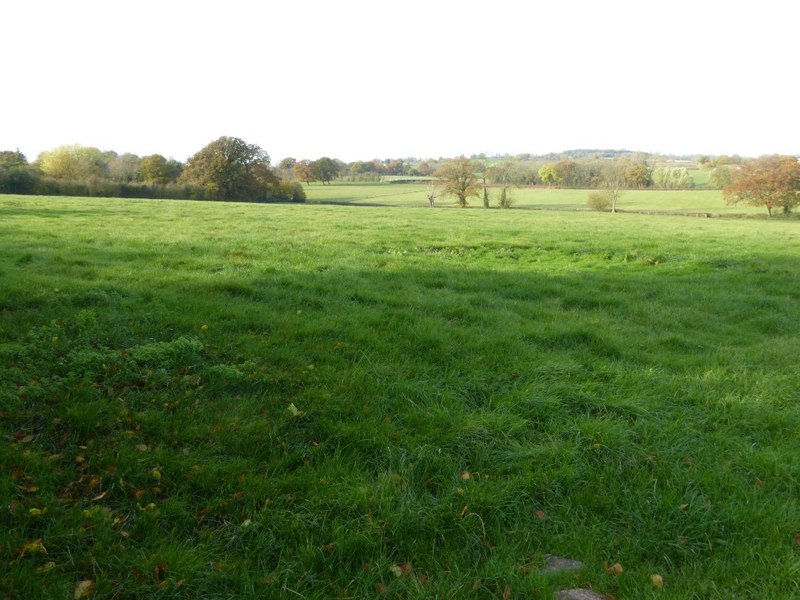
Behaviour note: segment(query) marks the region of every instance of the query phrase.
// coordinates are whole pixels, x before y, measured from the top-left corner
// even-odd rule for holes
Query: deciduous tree
[[[294,164],[292,169],[294,177],[298,180],[303,182],[307,185],[316,180],[316,174],[311,162],[308,160],[305,159],[298,161]]]
[[[454,160],[447,162],[436,171],[435,175],[441,194],[456,197],[458,206],[462,208],[468,206],[468,198],[480,196],[481,185],[475,173],[472,161],[462,156]]]
[[[324,184],[328,183],[334,179],[338,174],[339,168],[336,162],[332,159],[328,157],[322,157],[311,163],[311,166],[315,173],[317,179]]]
[[[723,193],[727,203],[732,204],[744,202],[752,206],[765,206],[771,216],[774,208],[781,207],[786,214],[800,202],[800,164],[794,156],[776,156],[763,157],[746,163],[734,174],[734,182],[723,189]]]
[[[144,182],[154,184],[165,184],[176,180],[180,174],[180,166],[174,161],[170,161],[160,154],[152,154],[141,159],[140,166],[140,176]]]
[[[106,162],[102,152],[98,148],[84,147],[76,144],[60,146],[52,150],[41,153],[36,161],[43,174],[58,179],[77,181],[103,176],[106,170]]]
[[[560,174],[555,164],[551,163],[546,163],[540,167],[538,171],[539,179],[548,186],[549,189],[552,185],[560,182]]]
[[[187,165],[180,178],[181,182],[203,187],[215,197],[224,200],[263,200],[269,198],[272,188],[279,183],[270,168],[269,155],[257,145],[249,144],[238,138],[223,136],[206,146],[187,161]]]

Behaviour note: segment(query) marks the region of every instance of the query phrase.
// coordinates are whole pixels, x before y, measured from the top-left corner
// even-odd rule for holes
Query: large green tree
[[[436,171],[435,175],[441,194],[455,196],[458,206],[463,208],[468,206],[468,197],[479,197],[482,189],[481,183],[475,173],[473,162],[462,156],[444,164]]]
[[[152,184],[164,184],[175,181],[180,176],[181,170],[180,164],[176,161],[167,159],[163,156],[159,154],[152,154],[141,159],[140,168],[140,172],[141,178],[144,182]]]
[[[17,151],[0,151],[0,193],[15,193],[20,194],[31,193],[34,189],[38,179],[35,169],[29,165],[27,159],[23,153]]]
[[[59,179],[76,181],[89,179],[95,177],[103,177],[107,171],[106,159],[99,149],[92,147],[85,147],[74,143],[74,145],[62,145],[52,150],[41,153],[37,160],[38,165],[44,175]]]
[[[209,144],[189,159],[179,181],[204,188],[215,198],[223,200],[265,200],[271,197],[273,189],[278,183],[276,176],[271,172],[269,155],[257,145],[249,144],[238,138],[223,136]]]
[[[735,181],[723,189],[723,194],[728,204],[744,202],[752,206],[764,206],[771,216],[774,208],[779,207],[787,214],[800,203],[800,163],[794,156],[779,156],[775,155],[762,157],[746,163],[733,175]]]
[[[538,173],[540,180],[550,188],[554,184],[560,183],[560,174],[556,165],[552,163],[546,163],[539,168]]]
[[[317,179],[324,184],[328,183],[334,179],[339,173],[339,167],[335,161],[328,157],[322,157],[311,163],[311,166],[315,173]]]

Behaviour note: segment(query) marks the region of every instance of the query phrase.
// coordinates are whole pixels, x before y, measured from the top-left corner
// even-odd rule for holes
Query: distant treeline
[[[608,163],[622,161],[627,165],[625,187],[633,189],[692,189],[698,185],[693,173],[699,170],[708,172],[702,187],[721,189],[732,181],[731,169],[744,162],[740,157],[719,156],[713,159],[706,156],[695,157],[691,160],[680,160],[634,152],[606,150],[575,150],[558,154],[501,156],[472,155],[470,159],[476,172],[486,174],[487,183],[498,185],[510,184],[523,186],[544,185],[551,187],[582,189],[602,188],[604,184],[604,171]],[[324,157],[315,161],[286,158],[278,163],[277,171],[283,178],[292,178],[308,184],[318,181],[324,184],[333,180],[375,182],[390,178],[395,183],[399,177],[435,177],[437,172],[453,159],[379,159],[346,163],[340,160]]]
[[[303,202],[306,195],[298,181],[282,179],[270,166],[268,155],[258,147],[234,138],[219,138],[183,163],[156,154],[143,157],[128,153],[123,154],[77,145],[65,145],[43,153],[31,164],[20,151],[0,151],[0,193],[77,196],[206,200],[235,200],[260,202],[281,201]]]
[[[183,163],[157,154],[145,156],[67,144],[42,153],[32,163],[19,151],[0,151],[0,193],[204,200],[286,201],[301,202],[306,199],[301,183],[328,183],[336,179],[348,181],[380,181],[385,177],[433,177],[451,159],[377,159],[347,163],[334,158],[324,157],[314,160],[286,158],[273,168],[266,152],[237,138],[222,137],[211,143]],[[472,155],[470,159],[476,172],[483,173],[487,184],[510,185],[545,185],[549,187],[589,189],[604,187],[603,171],[609,162],[623,161],[625,165],[625,188],[691,189],[697,185],[693,172],[708,171],[702,186],[720,189],[732,183],[734,170],[746,161],[737,156],[694,156],[687,160],[618,150],[572,150],[558,154],[501,156]]]

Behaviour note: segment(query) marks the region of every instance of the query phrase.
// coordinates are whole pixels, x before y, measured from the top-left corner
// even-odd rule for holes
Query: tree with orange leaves
[[[723,195],[728,205],[740,202],[744,202],[752,206],[762,206],[766,207],[771,217],[773,208],[781,207],[784,213],[789,213],[792,208],[800,204],[800,163],[794,156],[764,156],[744,164],[741,169],[735,172],[733,183],[723,188]]]

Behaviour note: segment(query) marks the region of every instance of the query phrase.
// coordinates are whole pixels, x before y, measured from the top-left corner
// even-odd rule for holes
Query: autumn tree
[[[733,183],[724,187],[723,194],[727,203],[732,204],[743,202],[751,206],[765,206],[770,217],[774,208],[781,207],[784,213],[789,213],[791,209],[800,203],[800,165],[796,157],[775,155],[762,157],[746,163],[733,174]]]
[[[298,161],[296,161],[292,168],[293,175],[298,180],[303,182],[307,185],[316,180],[316,175],[315,170],[312,165],[311,161],[305,159]]]
[[[225,200],[264,200],[270,197],[273,187],[279,183],[270,168],[270,160],[268,154],[257,145],[249,144],[238,138],[223,136],[209,144],[189,159],[179,181],[204,188],[215,198]]]
[[[127,153],[120,155],[113,153],[107,160],[107,168],[110,178],[118,181],[127,182],[138,181],[141,176],[140,170],[141,168],[141,158],[135,154]]]
[[[463,155],[458,158],[450,161],[441,166],[434,174],[437,179],[438,186],[442,195],[450,195],[456,198],[458,206],[462,208],[468,206],[468,197],[479,197],[481,192],[481,185],[475,173],[472,162]]]
[[[626,185],[631,188],[635,188],[642,189],[650,186],[652,182],[652,175],[650,170],[644,161],[635,161],[628,164],[626,171]]]

